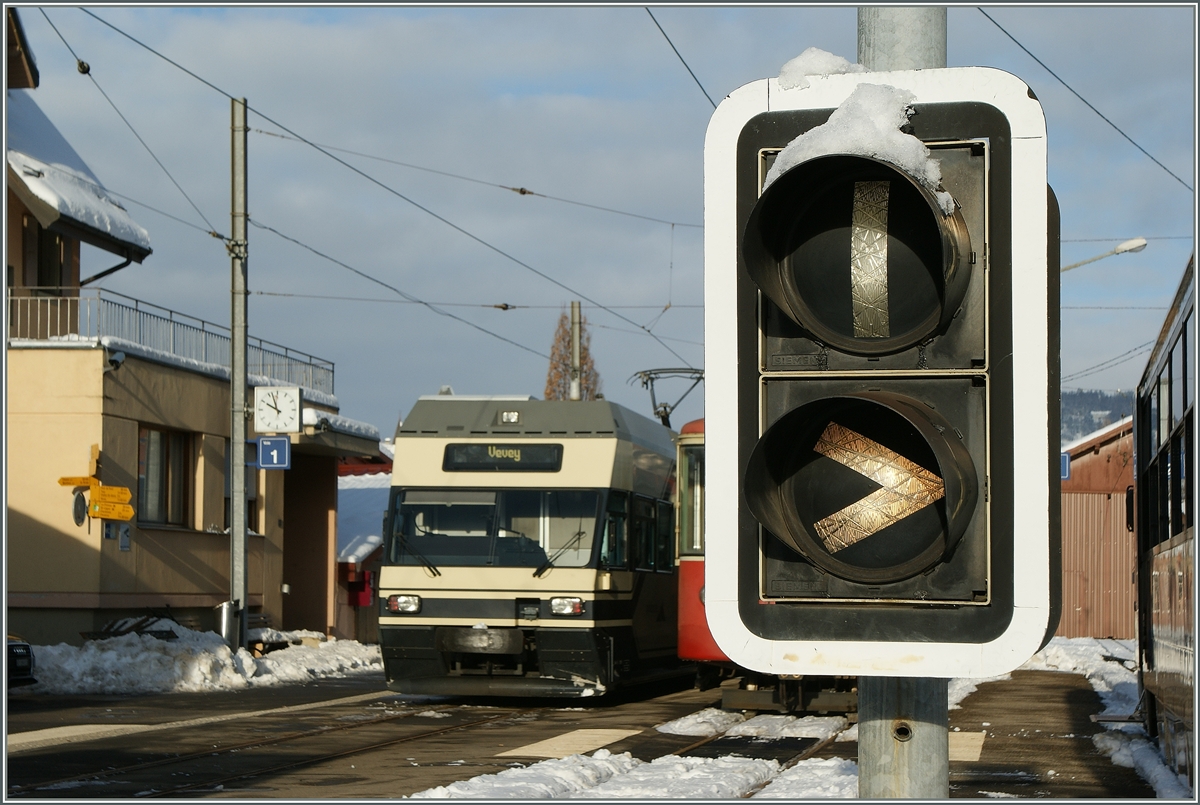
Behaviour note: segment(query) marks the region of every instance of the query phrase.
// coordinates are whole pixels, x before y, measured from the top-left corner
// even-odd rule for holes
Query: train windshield
[[[392,564],[434,566],[488,566],[540,568],[549,562],[556,567],[583,567],[589,563],[604,494],[595,490],[397,490],[393,497],[388,559]]]

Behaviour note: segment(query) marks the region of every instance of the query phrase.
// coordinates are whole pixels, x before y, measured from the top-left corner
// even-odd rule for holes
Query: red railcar
[[[729,709],[770,710],[781,712],[855,712],[857,708],[857,677],[780,677],[758,673],[737,666],[717,645],[709,628],[704,605],[705,565],[704,491],[704,418],[684,424],[677,439],[676,523],[679,555],[678,650],[679,658],[698,664],[697,685],[702,689],[721,685],[723,707]]]

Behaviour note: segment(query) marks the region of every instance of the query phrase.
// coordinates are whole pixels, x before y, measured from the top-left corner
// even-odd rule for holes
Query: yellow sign
[[[95,519],[106,519],[127,521],[133,519],[135,512],[131,506],[125,504],[106,502],[96,502],[94,501],[89,504],[88,511],[88,515]]]
[[[853,504],[813,524],[829,552],[835,553],[909,516],[942,498],[945,492],[943,479],[892,450],[843,426],[830,422],[813,449],[878,483],[882,487]]]
[[[90,498],[90,502],[95,503],[114,503],[121,504],[128,503],[131,499],[131,492],[129,488],[116,486],[96,486],[91,489]]]
[[[100,484],[99,480],[93,477],[83,476],[69,476],[58,478],[58,484],[64,486],[78,487],[85,486],[94,487]]]

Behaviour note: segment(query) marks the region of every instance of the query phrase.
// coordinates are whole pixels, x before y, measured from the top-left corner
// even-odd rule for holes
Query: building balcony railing
[[[52,342],[111,337],[136,344],[149,350],[201,363],[229,367],[231,356],[231,334],[228,328],[108,290],[92,289],[27,288],[10,290],[8,296],[8,339],[26,339]],[[334,363],[258,338],[249,337],[247,345],[247,373],[334,395]]]

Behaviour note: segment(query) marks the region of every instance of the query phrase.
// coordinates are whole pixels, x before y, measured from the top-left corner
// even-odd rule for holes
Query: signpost
[[[258,467],[265,470],[285,470],[290,469],[290,439],[285,436],[280,437],[260,437],[257,441]]]
[[[107,502],[98,502],[94,500],[89,504],[88,515],[94,519],[103,519],[128,521],[133,518],[135,511],[132,507],[126,504]]]

